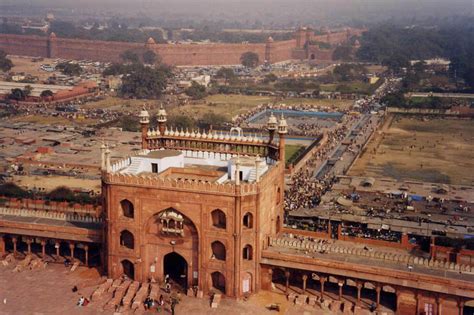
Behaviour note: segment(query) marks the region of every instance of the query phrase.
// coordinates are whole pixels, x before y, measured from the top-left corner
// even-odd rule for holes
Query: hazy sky
[[[144,16],[155,19],[159,19],[220,20],[232,20],[241,22],[258,20],[267,23],[274,23],[281,24],[313,21],[317,24],[338,23],[352,19],[363,20],[369,22],[374,20],[423,18],[430,17],[440,17],[454,15],[474,15],[474,0],[0,0],[0,14],[3,15],[11,10],[18,11],[28,14],[45,10],[51,10],[60,14],[72,15],[103,16],[117,15],[133,17]]]

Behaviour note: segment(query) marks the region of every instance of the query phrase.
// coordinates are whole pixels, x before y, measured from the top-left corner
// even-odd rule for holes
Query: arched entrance
[[[164,268],[164,275],[169,275],[173,282],[181,287],[185,292],[187,289],[187,281],[188,265],[186,261],[182,256],[175,252],[172,252],[164,256],[163,264]]]
[[[133,280],[134,280],[134,267],[133,263],[128,260],[124,260],[121,262],[123,270],[123,274],[124,274],[129,278]]]
[[[211,274],[212,283],[212,287],[220,291],[224,294],[225,294],[225,278],[223,274],[219,272],[216,271]]]

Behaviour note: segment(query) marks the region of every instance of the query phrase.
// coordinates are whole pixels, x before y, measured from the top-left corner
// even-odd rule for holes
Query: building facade
[[[158,129],[150,129],[147,111],[141,112],[142,140],[142,150],[137,155],[110,165],[109,150],[103,150],[103,194],[105,199],[107,223],[106,239],[107,247],[107,268],[109,276],[116,278],[123,274],[140,281],[163,281],[166,274],[185,289],[195,287],[206,293],[213,289],[218,290],[229,296],[238,297],[260,289],[260,253],[268,236],[278,233],[283,216],[284,145],[287,126],[283,118],[278,122],[274,116],[269,120],[267,137],[243,135],[240,130],[234,130],[230,133],[202,132],[167,129],[166,124],[166,113],[163,109],[158,113]],[[274,137],[278,132],[278,143]]]

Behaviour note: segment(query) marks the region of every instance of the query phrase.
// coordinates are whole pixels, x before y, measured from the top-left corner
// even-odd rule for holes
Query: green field
[[[232,119],[232,118],[249,110],[261,104],[271,103],[292,105],[305,104],[311,104],[316,106],[329,107],[344,110],[348,108],[352,105],[352,101],[348,100],[311,99],[301,98],[290,98],[277,101],[275,98],[266,96],[257,96],[216,94],[207,97],[203,100],[196,103],[172,108],[168,113],[172,115],[186,115],[198,119],[202,117],[206,113],[210,112],[224,116],[229,123]]]
[[[285,148],[285,158],[286,162],[293,158],[293,157],[300,149],[304,147],[303,145],[286,145]]]
[[[321,91],[332,92],[351,93],[355,93],[370,94],[380,85],[382,81],[380,80],[375,84],[370,84],[365,82],[359,81],[348,82],[344,82],[332,84],[320,84]]]

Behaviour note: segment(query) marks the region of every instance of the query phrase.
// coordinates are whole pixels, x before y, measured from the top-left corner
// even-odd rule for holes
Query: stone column
[[[416,314],[418,314],[420,303],[419,304],[420,296],[420,295],[418,291],[415,292],[416,306]]]
[[[17,244],[18,238],[15,236],[13,236],[12,238],[13,248],[13,252],[15,256],[17,253]]]
[[[84,246],[85,254],[85,264],[88,268],[89,264],[88,262],[89,258],[89,246],[87,245]]]
[[[74,261],[74,250],[75,246],[73,242],[70,242],[69,245],[70,251],[71,261]]]
[[[32,239],[28,238],[29,239],[26,239],[27,246],[27,250],[28,254],[31,254],[31,247]]]
[[[441,315],[442,313],[442,309],[441,305],[442,301],[442,297],[440,295],[436,295],[436,300],[435,298],[436,304],[436,313],[437,315]]]
[[[302,276],[303,284],[303,294],[305,294],[307,285],[307,281],[308,277],[306,274]]]
[[[377,285],[375,289],[376,291],[376,308],[378,311],[380,306],[380,302],[381,286],[380,285]]]
[[[327,278],[328,277],[322,277],[321,275],[320,280],[320,288],[321,298],[323,297],[324,293],[324,283],[326,282]]]
[[[56,255],[58,258],[60,255],[60,242],[56,241],[55,243]]]
[[[342,293],[343,285],[343,281],[338,281],[339,291],[339,299],[341,302],[342,298]]]
[[[46,254],[45,249],[46,251],[46,242],[45,240],[41,240],[42,252],[42,258],[45,258]]]
[[[459,311],[459,315],[463,315],[463,310],[465,302],[461,299],[458,302]]]
[[[285,289],[285,293],[288,293],[289,287],[289,283],[290,273],[289,271],[285,271],[286,282]]]
[[[5,242],[5,236],[1,234],[0,235],[0,254],[1,254],[5,253],[6,249]]]
[[[361,290],[363,286],[363,283],[359,282],[356,283],[357,291],[357,304],[359,304],[360,306],[361,300]]]

